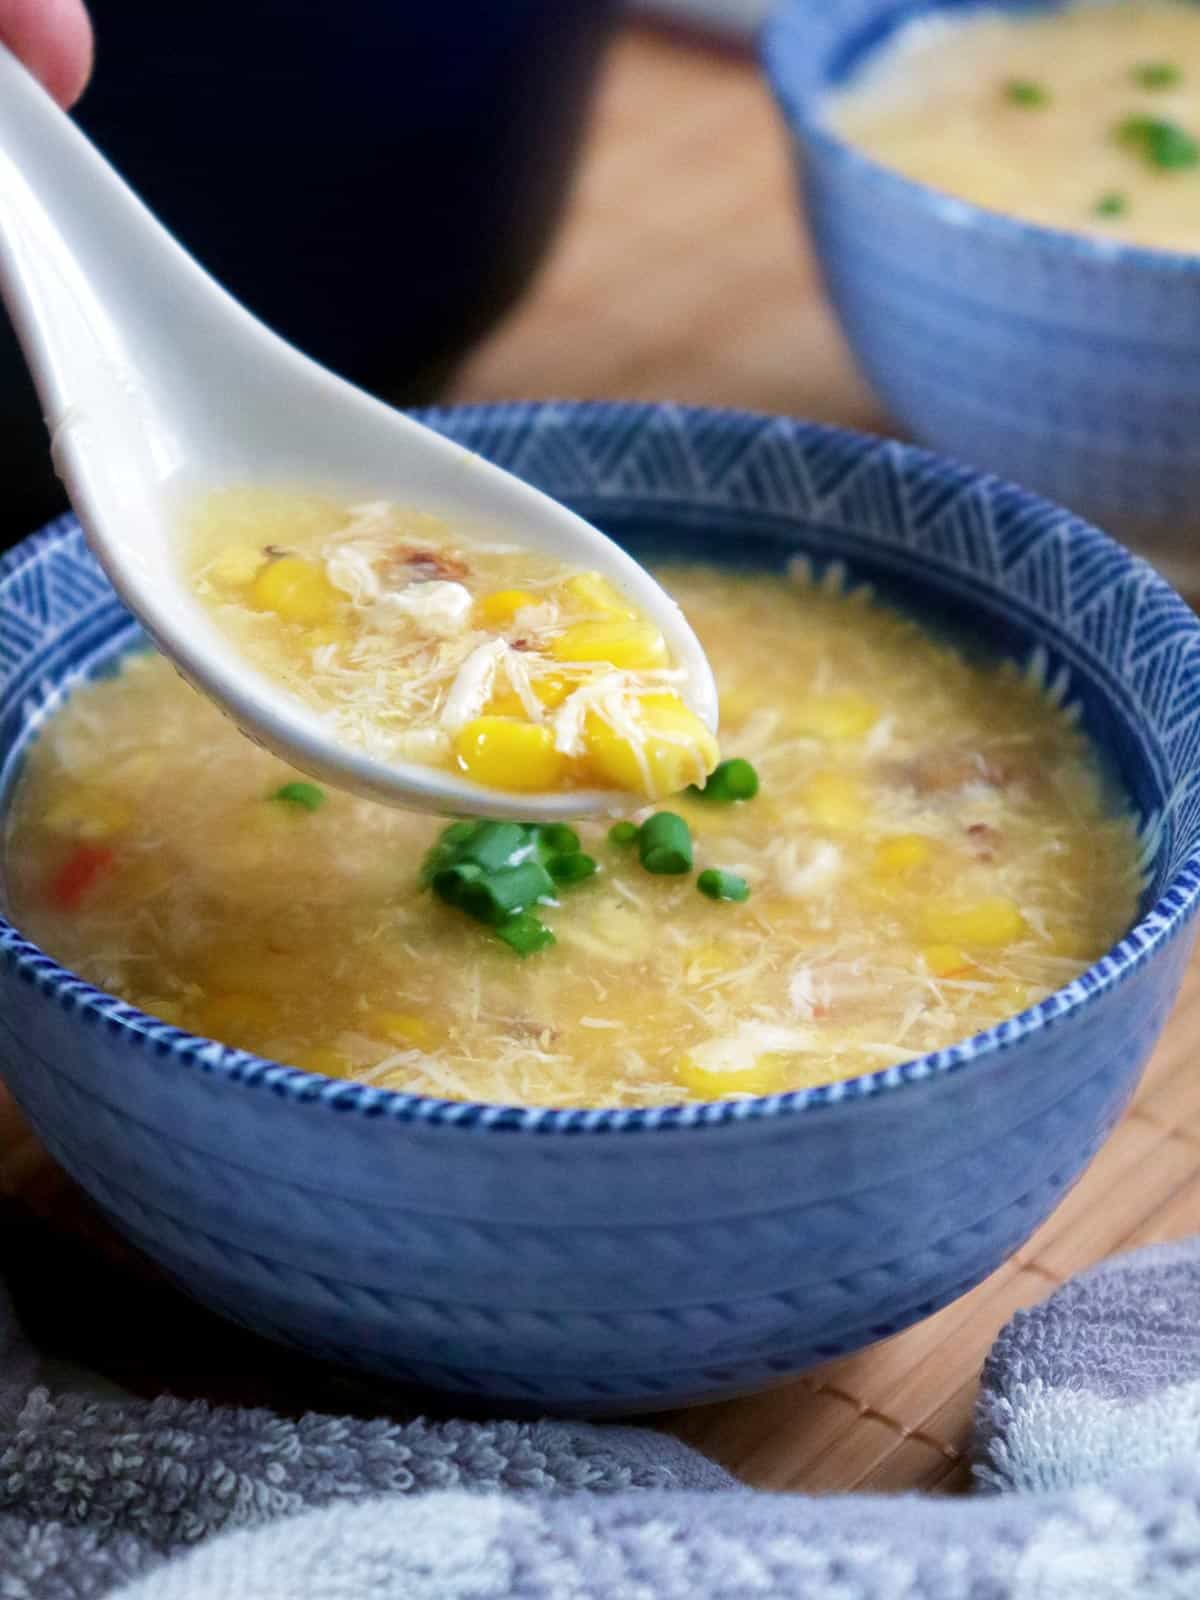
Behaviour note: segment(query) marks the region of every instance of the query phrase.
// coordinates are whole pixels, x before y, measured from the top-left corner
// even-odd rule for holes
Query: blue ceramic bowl
[[[779,570],[798,551],[940,623],[969,624],[981,646],[1013,656],[1077,710],[1128,789],[1143,821],[1147,882],[1140,922],[1094,969],[1023,1016],[946,1050],[857,1080],[765,1099],[640,1111],[535,1110],[444,1102],[327,1080],[180,1033],[83,984],[0,920],[0,1070],[47,1146],[129,1237],[201,1300],[247,1326],[309,1352],[397,1379],[541,1409],[598,1412],[664,1406],[758,1386],[898,1331],[969,1289],[1006,1259],[1059,1202],[1120,1114],[1169,1011],[1188,953],[1200,878],[1200,624],[1157,576],[1091,528],[1025,493],[898,444],[752,415],[629,406],[515,405],[432,414],[435,426],[556,494],[633,546]],[[68,518],[17,548],[0,565],[0,769],[9,783],[36,728],[80,676],[100,671],[136,634]]]
[[[981,0],[781,0],[762,38],[766,71],[791,136],[811,231],[831,300],[862,371],[894,418],[919,441],[1025,484],[1100,522],[1137,546],[1189,593],[1200,587],[1200,258],[1098,241],[992,214],[890,171],[846,145],[823,125],[821,105],[900,24],[921,15],[977,10]],[[986,0],[1018,14],[1056,8],[1043,0]]]

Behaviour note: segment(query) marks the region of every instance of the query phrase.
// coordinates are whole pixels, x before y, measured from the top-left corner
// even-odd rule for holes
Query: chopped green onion
[[[473,836],[460,851],[463,859],[474,862],[488,871],[513,866],[529,858],[534,849],[533,836],[536,830],[524,825],[510,822],[488,821],[478,825]]]
[[[435,894],[451,906],[460,907],[463,895],[471,885],[484,877],[484,869],[473,863],[460,862],[440,868],[431,878],[431,885]]]
[[[327,798],[323,789],[314,784],[305,782],[289,782],[273,793],[269,798],[301,807],[311,812],[315,812],[323,806]]]
[[[1183,80],[1183,71],[1178,65],[1168,62],[1147,62],[1134,67],[1132,74],[1134,82],[1145,89],[1154,90],[1166,89],[1178,86]]]
[[[466,843],[473,838],[480,825],[477,821],[462,820],[448,827],[441,836],[440,843],[446,846],[456,847]]]
[[[555,854],[569,854],[580,850],[580,840],[578,834],[566,824],[550,824],[540,828],[539,834],[541,844],[546,851]]]
[[[1012,79],[1005,84],[1004,93],[1010,103],[1025,108],[1043,108],[1050,102],[1049,92],[1044,86],[1032,80],[1020,79]]]
[[[524,957],[556,944],[555,934],[535,916],[525,911],[512,916],[495,928],[495,934],[517,954]]]
[[[568,886],[585,880],[597,871],[596,860],[582,852],[578,835],[568,826],[461,820],[447,827],[426,855],[421,870],[421,882],[446,903],[490,928],[522,957],[555,943],[554,935],[528,908],[556,896],[556,883]]]
[[[1126,119],[1116,127],[1115,134],[1118,142],[1140,155],[1149,165],[1164,170],[1179,170],[1188,169],[1200,164],[1200,144],[1184,129],[1174,122],[1140,116],[1135,116]]]
[[[749,898],[750,890],[745,879],[734,873],[717,869],[707,869],[698,874],[697,885],[699,891],[711,899],[718,901],[743,902]]]
[[[529,861],[516,866],[503,868],[468,882],[461,890],[457,904],[460,909],[477,920],[490,925],[499,925],[514,913],[526,910],[541,899],[554,897],[554,883],[546,869],[537,862]]]
[[[610,829],[608,835],[609,842],[619,848],[624,848],[633,844],[638,839],[639,829],[636,823],[626,820],[615,823]]]
[[[1125,215],[1129,207],[1129,201],[1126,195],[1118,191],[1110,191],[1102,195],[1094,205],[1094,214],[1100,217],[1117,217]]]
[[[653,815],[644,822],[639,830],[638,843],[641,864],[646,871],[659,875],[679,875],[689,871],[693,863],[692,839],[686,822],[675,813],[661,812]]]
[[[562,885],[570,885],[582,882],[597,872],[597,863],[594,858],[580,851],[574,851],[549,858],[546,864],[547,870],[556,883]]]
[[[720,763],[709,776],[703,788],[693,786],[689,791],[707,800],[729,804],[754,798],[759,789],[759,777],[751,763],[741,758],[733,758]]]

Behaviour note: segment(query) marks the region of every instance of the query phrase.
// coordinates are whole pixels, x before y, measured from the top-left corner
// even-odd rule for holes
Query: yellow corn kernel
[[[964,976],[971,970],[972,964],[968,956],[956,945],[943,943],[926,945],[921,952],[921,957],[928,972],[934,977],[945,978]]]
[[[776,1052],[766,1052],[750,1059],[744,1067],[734,1068],[706,1069],[690,1055],[684,1054],[676,1064],[674,1076],[680,1085],[699,1098],[713,1100],[734,1094],[765,1095],[784,1091],[789,1085],[789,1069],[793,1065],[787,1055]]]
[[[440,1043],[440,1032],[428,1019],[416,1014],[388,1012],[377,1013],[372,1022],[373,1028],[393,1043],[428,1053]]]
[[[1025,920],[1016,904],[1005,897],[990,897],[974,903],[964,905],[938,900],[923,908],[922,925],[925,937],[932,941],[995,948],[1005,946],[1022,938],[1027,930]]]
[[[550,673],[538,677],[533,680],[534,691],[541,703],[549,710],[557,709],[579,685],[578,680],[574,681],[560,674]]]
[[[864,736],[878,720],[879,711],[877,706],[860,695],[848,692],[804,700],[789,716],[788,722],[791,729],[803,735],[834,741],[850,740]]]
[[[233,545],[220,552],[208,568],[208,576],[224,587],[243,587],[252,583],[268,559],[261,547],[252,545]]]
[[[593,571],[572,576],[564,581],[562,589],[565,598],[573,608],[603,616],[632,621],[638,614],[602,575]]]
[[[593,777],[603,785],[656,798],[674,794],[691,783],[702,783],[720,759],[717,741],[701,719],[674,694],[643,695],[638,702],[637,721],[640,735],[636,740],[616,730],[596,712],[588,712],[584,726],[585,763]]]
[[[99,789],[85,788],[66,795],[55,803],[44,816],[45,825],[53,832],[90,842],[106,839],[122,832],[133,820],[133,809],[129,803],[117,796]]]
[[[816,826],[834,829],[847,829],[860,825],[866,817],[867,808],[861,784],[853,774],[823,770],[814,773],[803,786],[801,794],[810,819]]]
[[[475,616],[479,625],[484,627],[503,628],[512,622],[517,612],[524,608],[538,603],[538,597],[530,591],[518,589],[506,589],[486,594],[479,599],[475,608]]]
[[[557,673],[550,673],[532,679],[532,689],[537,699],[546,710],[553,710],[560,706],[578,685],[569,679]],[[524,703],[516,693],[509,691],[493,697],[487,708],[487,714],[528,719]]]
[[[637,670],[663,667],[670,662],[665,639],[658,629],[644,621],[616,619],[611,621],[581,622],[569,627],[553,641],[550,647],[550,656],[559,661],[608,663],[619,669]]]
[[[203,1035],[237,1048],[256,1049],[258,1041],[278,1022],[278,1005],[268,997],[249,993],[225,993],[208,996],[196,1010],[194,1028]]]
[[[342,1078],[352,1076],[354,1068],[353,1061],[345,1054],[329,1046],[315,1046],[289,1052],[291,1064],[304,1070],[332,1077]]]
[[[883,878],[904,877],[927,863],[932,854],[932,845],[929,839],[922,835],[909,834],[897,836],[881,841],[875,850],[872,867],[875,876]]]
[[[273,611],[284,620],[312,627],[331,621],[342,597],[319,565],[302,557],[284,556],[267,564],[253,581],[250,598],[257,609]]]
[[[543,792],[555,789],[563,775],[564,758],[555,747],[552,733],[547,727],[500,716],[481,716],[468,723],[457,733],[454,744],[460,770],[474,782],[486,787],[521,792]]]

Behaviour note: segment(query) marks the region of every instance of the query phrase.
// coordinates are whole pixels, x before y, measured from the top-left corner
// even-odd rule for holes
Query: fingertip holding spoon
[[[432,513],[451,525],[479,527],[566,564],[600,572],[662,632],[673,661],[686,674],[681,696],[714,732],[717,725],[717,690],[704,652],[678,606],[626,552],[576,514],[530,485],[333,375],[266,328],[199,267],[8,51],[0,47],[0,290],[40,394],[55,465],[91,546],[117,592],[161,650],[254,741],[321,781],[382,802],[430,812],[542,820],[611,811],[628,798],[602,789],[520,795],[481,787],[438,767],[382,761],[334,739],[319,717],[248,665],[190,592],[180,555],[180,507],[197,490],[231,484],[298,484],[359,499],[379,497]]]

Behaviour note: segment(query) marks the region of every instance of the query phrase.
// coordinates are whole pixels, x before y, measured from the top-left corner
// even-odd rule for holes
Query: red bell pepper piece
[[[77,910],[89,892],[114,864],[115,856],[110,848],[81,843],[73,852],[64,864],[51,878],[48,888],[48,898],[56,908],[67,911]]]

